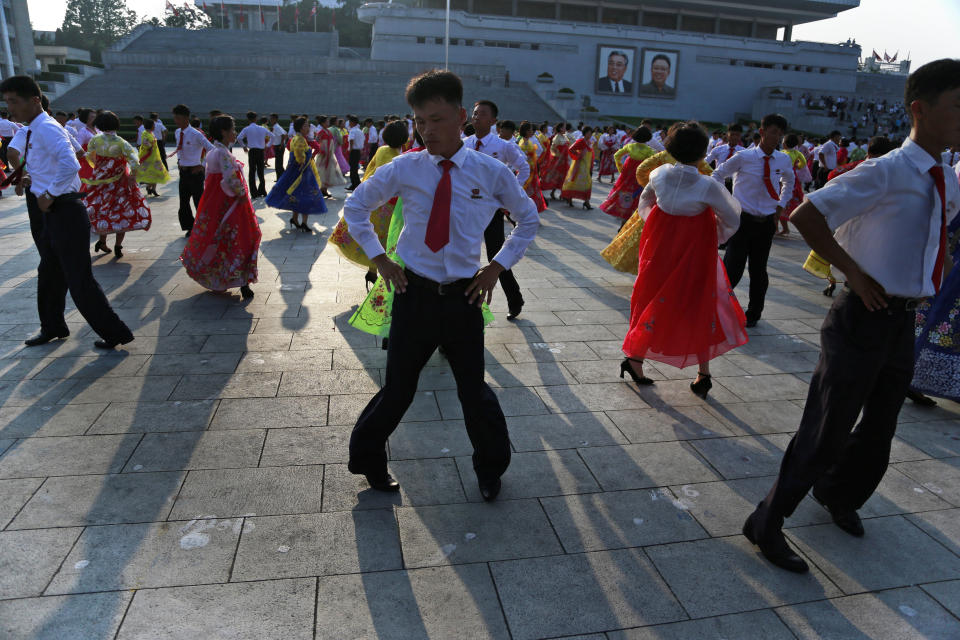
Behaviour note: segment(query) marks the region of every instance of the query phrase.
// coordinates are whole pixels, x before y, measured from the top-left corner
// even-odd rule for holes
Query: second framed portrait
[[[665,50],[653,48],[643,48],[642,53],[640,84],[638,94],[643,97],[675,98],[678,72],[679,51],[673,50]]]
[[[632,47],[626,47],[598,44],[597,63],[595,78],[595,90],[597,94],[605,95],[626,96],[633,96],[633,81],[636,57],[636,49]]]

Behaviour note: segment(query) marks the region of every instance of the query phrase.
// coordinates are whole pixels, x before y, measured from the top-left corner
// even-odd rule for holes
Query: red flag
[[[266,24],[265,23],[265,20],[263,11],[262,6],[259,8],[260,14],[260,20],[262,25]]]
[[[317,13],[317,4],[315,3],[311,10],[310,15],[312,17],[316,15]]]
[[[897,51],[890,60],[890,62],[895,62],[898,56],[898,51]]]
[[[332,10],[331,19],[331,23],[332,29],[334,29],[335,31],[336,25],[336,20],[335,9]]]
[[[203,11],[206,12],[208,11],[207,6],[205,0],[203,3]]]
[[[886,49],[883,56],[883,57],[886,62],[890,62],[890,58],[886,51]]]
[[[295,9],[295,20],[298,21],[299,19],[299,7],[298,5]]]
[[[881,59],[880,55],[875,51],[877,50],[873,50],[873,55],[874,59],[878,60],[882,60]]]

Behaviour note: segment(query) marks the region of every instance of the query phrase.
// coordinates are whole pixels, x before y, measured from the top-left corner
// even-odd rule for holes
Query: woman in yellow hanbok
[[[561,199],[566,201],[570,207],[574,206],[572,200],[576,199],[583,200],[583,209],[592,209],[590,202],[592,187],[592,169],[595,147],[592,135],[593,131],[591,127],[585,126],[582,132],[583,136],[574,142],[568,150],[568,154],[572,161],[561,190]]]
[[[393,121],[383,129],[384,145],[379,148],[366,167],[361,182],[365,181],[373,175],[377,169],[389,163],[402,153],[402,149],[408,138],[408,129],[405,121]],[[341,217],[328,242],[336,248],[340,254],[352,262],[367,269],[365,280],[371,284],[377,282],[377,273],[376,269],[361,247],[350,234],[345,219]],[[387,239],[393,212],[397,201],[396,196],[370,214],[370,219],[382,246],[387,246]]]
[[[322,184],[316,165],[312,160],[312,151],[306,138],[309,134],[310,122],[302,117],[295,120],[294,127],[296,134],[290,142],[290,158],[284,172],[265,199],[266,204],[272,207],[291,211],[290,225],[308,234],[312,230],[307,224],[307,215],[327,213],[327,209],[321,192]]]
[[[146,190],[149,195],[158,196],[156,189],[156,184],[164,184],[169,181],[170,177],[167,169],[163,164],[158,145],[153,132],[155,122],[149,118],[143,121],[144,130],[141,136],[141,143],[139,149],[139,166],[136,171],[137,182],[146,185]]]

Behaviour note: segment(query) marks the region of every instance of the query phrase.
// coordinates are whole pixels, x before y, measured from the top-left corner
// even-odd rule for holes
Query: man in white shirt
[[[944,164],[952,168],[957,166],[960,161],[960,145],[954,145],[948,150],[943,152],[941,157]],[[3,135],[1,130],[0,135]],[[0,124],[2,124],[1,120]]]
[[[756,148],[742,151],[734,155],[713,173],[713,177],[721,182],[733,178],[733,196],[740,201],[742,208],[740,229],[727,241],[724,262],[732,289],[737,286],[748,263],[750,280],[748,306],[745,312],[747,328],[755,326],[760,319],[769,282],[766,266],[779,215],[791,198],[795,178],[790,157],[776,149],[788,126],[785,118],[777,113],[763,117],[759,133],[761,137],[760,143]]]
[[[399,156],[361,184],[344,203],[344,217],[352,234],[389,286],[395,288],[384,386],[361,413],[351,436],[348,470],[365,476],[374,490],[399,491],[399,484],[388,474],[385,444],[415,397],[420,371],[438,346],[443,347],[454,375],[468,435],[474,447],[473,462],[482,499],[495,500],[511,456],[507,425],[496,396],[484,381],[484,360],[482,303],[490,301],[500,273],[518,262],[535,236],[539,221],[536,208],[507,167],[462,143],[458,134],[465,119],[460,78],[450,72],[433,70],[412,79],[407,88],[407,100],[414,110],[417,128],[427,149]],[[385,254],[370,221],[370,212],[397,195],[404,202],[404,225],[395,251],[407,267],[403,268]],[[483,233],[498,207],[509,209],[518,224],[500,250],[489,263],[481,267],[480,248]]]
[[[279,125],[277,113],[271,113],[269,117],[268,128],[271,134],[270,143],[273,149],[276,162],[275,171],[275,177],[278,181],[284,171],[284,158],[285,144],[287,137],[282,126]]]
[[[265,148],[270,142],[272,136],[271,131],[257,123],[257,112],[250,111],[246,114],[248,121],[247,126],[243,128],[238,136],[237,141],[248,155],[248,184],[251,198],[266,197],[264,170],[265,166]]]
[[[67,128],[75,130],[78,130],[83,127],[86,123],[80,121],[75,115],[71,114],[71,117],[66,122],[61,124]]]
[[[368,159],[372,159],[375,155],[379,147],[379,132],[377,127],[372,119],[368,119],[369,124],[367,130]]]
[[[348,135],[349,154],[348,161],[350,168],[350,186],[346,187],[346,191],[352,191],[360,184],[359,169],[360,161],[365,139],[364,134],[359,125],[359,119],[354,115],[348,115],[348,122],[349,126]]]
[[[742,125],[735,123],[728,125],[727,134],[727,142],[723,143],[719,143],[706,155],[705,162],[717,169],[737,153],[744,150],[740,143],[742,132]]]
[[[490,100],[481,100],[474,104],[472,117],[475,133],[464,139],[463,143],[466,147],[494,158],[505,164],[516,175],[518,183],[523,186],[529,178],[530,170],[525,155],[516,144],[512,144],[500,137],[493,131],[498,115],[498,106]],[[524,302],[519,284],[511,270],[507,269],[500,274],[499,280],[508,301],[508,320],[514,320],[521,312]],[[484,233],[484,241],[488,259],[492,259],[500,250],[504,243],[504,224],[505,212],[499,208],[494,215]]]
[[[936,293],[942,283],[948,247],[946,229],[960,208],[960,190],[955,174],[939,160],[944,144],[960,144],[960,60],[943,59],[926,64],[909,75],[905,91],[913,122],[910,138],[899,148],[832,179],[795,210],[790,218],[813,250],[846,277],[846,288],[834,302],[821,327],[821,355],[812,377],[801,423],[785,453],[773,488],[746,521],[743,532],[771,562],[789,571],[806,572],[807,564],[789,547],[780,529],[808,492],[828,510],[835,524],[851,536],[864,536],[864,528],[857,511],[875,491],[887,468],[899,412],[914,373],[915,305]]]
[[[644,120],[640,126],[647,126],[652,133],[651,140],[647,142],[647,145],[659,152],[666,151],[662,141],[662,138],[665,134],[665,130],[661,127],[656,127],[650,120]]]
[[[836,168],[838,160],[837,154],[839,150],[839,144],[842,138],[841,132],[835,130],[830,133],[829,139],[819,149],[816,156],[819,162],[819,167],[817,179],[817,187],[820,188],[825,184],[831,171]]]
[[[133,341],[134,335],[113,310],[92,272],[89,249],[90,223],[80,192],[79,163],[64,128],[42,110],[40,86],[30,76],[13,76],[0,83],[0,93],[16,120],[28,123],[21,148],[17,148],[21,165],[10,177],[11,182],[17,182],[19,193],[26,182],[23,175],[28,173],[27,203],[31,226],[40,256],[38,271],[38,308],[41,326],[39,333],[24,342],[30,347],[70,336],[64,316],[66,294],[68,289],[78,311],[101,338],[93,343],[97,348],[108,349]]]
[[[5,111],[0,111],[0,139],[2,139],[2,145],[0,145],[0,159],[4,164],[8,164],[7,157],[7,150],[10,142],[16,133],[21,127],[8,119],[9,114]]]
[[[174,134],[178,159],[179,183],[179,194],[180,202],[178,214],[181,229],[185,231],[185,236],[189,238],[194,222],[194,215],[190,205],[191,197],[196,208],[203,193],[205,174],[202,156],[204,151],[209,152],[214,147],[201,132],[190,125],[190,110],[186,105],[177,104],[172,111],[176,127]]]
[[[139,147],[142,143],[142,135],[144,131],[143,121],[143,117],[140,115],[136,115],[133,117],[133,121],[137,129],[136,147],[140,148]]]

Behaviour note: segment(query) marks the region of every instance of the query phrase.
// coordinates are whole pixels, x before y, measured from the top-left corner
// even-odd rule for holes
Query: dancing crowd
[[[549,200],[591,210],[593,181],[612,183],[599,209],[622,223],[602,255],[613,268],[636,275],[619,372],[641,387],[656,384],[643,373],[646,359],[679,367],[698,366],[690,391],[706,400],[712,385],[709,361],[748,342],[762,316],[769,282],[767,262],[776,235],[789,235],[791,222],[812,250],[802,268],[827,281],[827,297],[843,282],[821,328],[821,349],[801,421],[770,492],[746,521],[742,532],[772,563],[794,572],[808,570],[782,534],[783,523],[810,490],[838,526],[856,537],[864,533],[857,511],[873,493],[886,470],[899,411],[906,397],[929,406],[934,396],[960,401],[960,269],[950,269],[957,260],[960,216],[960,60],[941,59],[910,74],[904,100],[912,125],[906,139],[847,140],[836,130],[823,139],[807,138],[778,113],[711,133],[692,120],[659,127],[645,120],[636,128],[501,121],[497,104],[483,99],[464,109],[462,82],[450,71],[429,71],[411,79],[405,97],[414,114],[373,119],[294,115],[285,130],[277,117],[248,112],[242,130],[229,115],[213,111],[204,127],[183,103],[172,108],[175,150],[165,148],[166,128],[156,112],[138,120],[136,146],[119,137],[120,119],[108,110],[79,109],[74,117],[52,116],[36,81],[22,75],[0,83],[11,117],[0,120],[7,174],[0,188],[12,185],[26,199],[31,231],[41,258],[38,274],[39,333],[25,342],[35,346],[70,335],[63,316],[66,291],[99,337],[94,346],[110,350],[135,338],[118,317],[92,274],[89,246],[122,259],[125,234],[151,229],[150,197],[169,179],[168,158],[177,157],[180,223],[187,239],[180,258],[188,276],[214,292],[238,287],[243,299],[253,298],[261,233],[252,200],[289,212],[291,228],[310,234],[309,215],[327,213],[332,187],[345,186],[349,194],[328,243],[364,270],[369,294],[350,319],[352,327],[381,337],[388,358],[383,386],[361,413],[350,440],[349,469],[380,491],[400,490],[388,469],[385,444],[413,400],[421,370],[437,348],[445,355],[455,378],[481,496],[494,501],[511,457],[506,421],[496,396],[484,380],[484,326],[494,318],[488,306],[498,282],[505,292],[510,320],[521,314],[524,302],[513,268],[532,243]],[[733,293],[746,269],[750,277],[746,310]],[[263,168],[273,160],[277,179],[268,191]],[[233,147],[247,152],[247,177]]]

